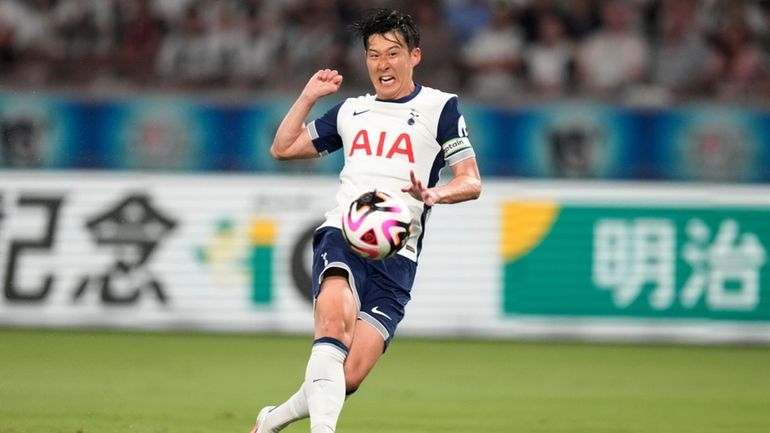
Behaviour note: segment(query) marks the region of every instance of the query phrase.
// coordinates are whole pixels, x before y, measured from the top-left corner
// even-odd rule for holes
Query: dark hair
[[[390,32],[400,32],[409,50],[419,47],[420,39],[420,32],[418,27],[412,17],[408,14],[396,10],[383,8],[373,10],[356,23],[351,26],[351,29],[356,35],[361,37],[365,48],[368,49],[370,36],[378,34],[383,35]]]

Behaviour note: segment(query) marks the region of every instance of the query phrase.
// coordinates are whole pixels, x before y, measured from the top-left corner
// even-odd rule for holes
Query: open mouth
[[[380,77],[380,82],[385,85],[393,83],[395,80],[396,79],[392,76],[384,76]]]

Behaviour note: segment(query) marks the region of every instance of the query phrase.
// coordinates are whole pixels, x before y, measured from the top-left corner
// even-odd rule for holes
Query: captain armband
[[[475,153],[468,137],[457,137],[448,141],[441,145],[442,150],[444,154],[444,159],[451,165],[471,157],[475,157]]]

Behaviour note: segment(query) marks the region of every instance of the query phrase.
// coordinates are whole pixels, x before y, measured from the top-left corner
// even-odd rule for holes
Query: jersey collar
[[[408,95],[398,99],[392,100],[385,100],[377,98],[375,100],[380,102],[399,103],[403,103],[408,102],[415,98],[419,93],[423,87],[419,83],[415,83],[415,88],[413,92]]]

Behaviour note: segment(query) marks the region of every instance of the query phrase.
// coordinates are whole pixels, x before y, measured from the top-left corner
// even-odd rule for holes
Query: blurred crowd
[[[55,88],[87,92],[144,91],[212,92],[244,96],[287,92],[295,94],[315,70],[326,67],[338,68],[345,77],[345,90],[354,93],[369,90],[361,43],[347,28],[368,9],[385,6],[409,10],[422,29],[422,61],[416,72],[418,82],[462,94],[469,98],[494,103],[578,97],[651,104],[703,99],[743,103],[770,101],[770,0],[364,0],[0,0],[0,87],[18,89]]]

